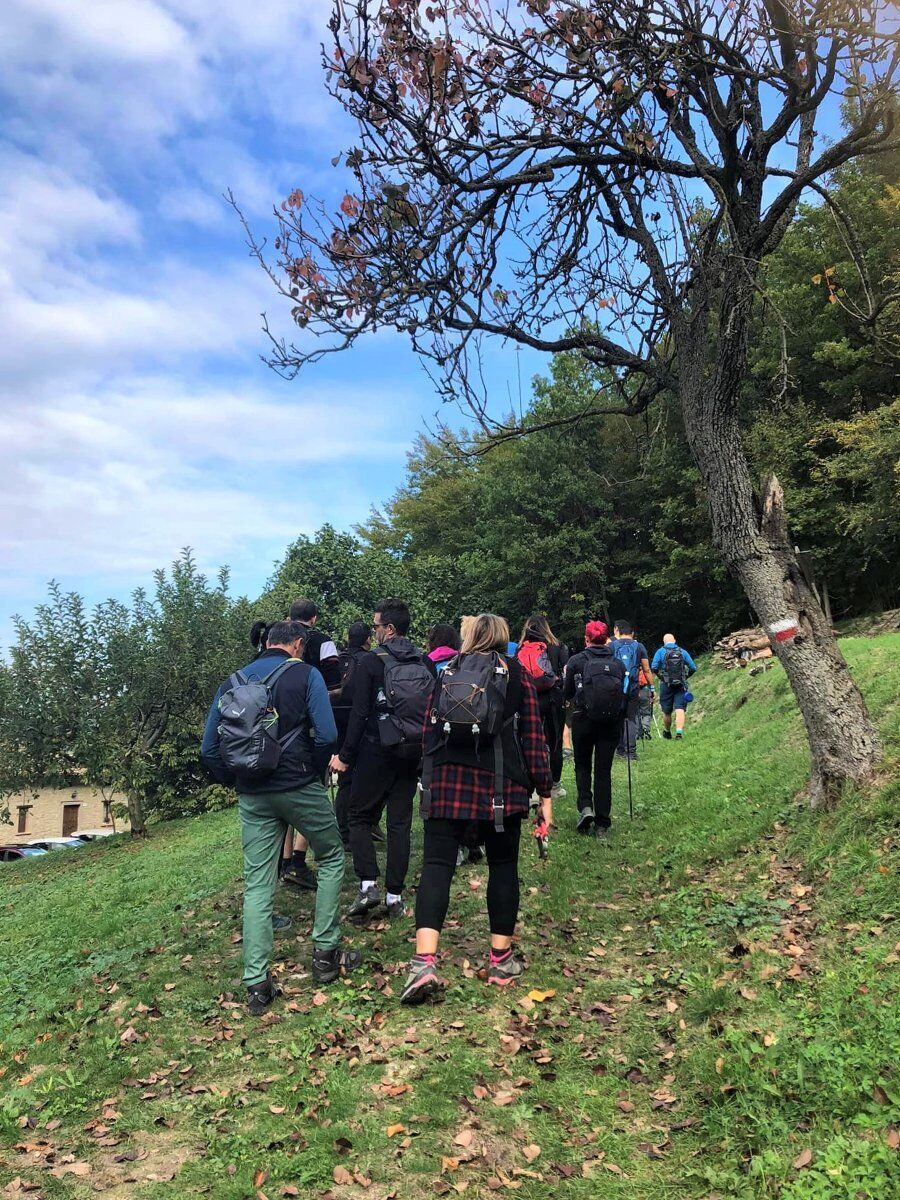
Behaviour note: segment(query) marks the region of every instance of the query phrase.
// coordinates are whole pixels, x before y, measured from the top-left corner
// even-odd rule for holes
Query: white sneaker
[[[551,798],[556,799],[566,797],[567,793],[566,789],[561,784],[557,783],[552,785],[551,792]]]

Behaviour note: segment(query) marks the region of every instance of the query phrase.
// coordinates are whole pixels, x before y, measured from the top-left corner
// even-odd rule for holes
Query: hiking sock
[[[376,886],[377,880],[362,880],[360,884],[360,890],[364,892],[368,891]]]
[[[420,953],[416,952],[413,956],[413,962],[425,964],[431,966],[435,966],[437,957],[436,953]]]
[[[504,963],[512,954],[512,947],[510,947],[505,950],[499,952],[492,947],[490,951],[490,965],[493,966]]]
[[[402,903],[402,894],[387,892],[386,894],[385,903],[388,905]]]

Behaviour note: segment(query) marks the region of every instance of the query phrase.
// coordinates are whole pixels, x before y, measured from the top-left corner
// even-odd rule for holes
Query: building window
[[[18,808],[18,817],[17,834],[24,834],[28,832],[28,820],[31,809],[31,805],[20,805]]]

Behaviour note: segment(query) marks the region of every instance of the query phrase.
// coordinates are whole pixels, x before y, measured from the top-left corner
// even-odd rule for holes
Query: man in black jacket
[[[253,1014],[263,1013],[278,994],[268,970],[273,941],[272,914],[282,844],[288,827],[302,830],[311,841],[319,865],[321,878],[313,927],[312,976],[317,983],[329,983],[344,970],[360,966],[361,954],[340,948],[339,902],[344,873],[344,857],[336,821],[321,778],[337,733],[325,685],[318,671],[301,661],[305,629],[299,622],[276,622],[268,631],[266,652],[241,669],[242,681],[271,679],[271,699],[277,715],[277,739],[296,734],[283,748],[275,768],[261,778],[234,778],[223,760],[220,745],[220,698],[234,686],[234,675],[220,685],[208,715],[201,748],[201,759],[216,779],[237,787],[245,877],[243,933],[244,980],[248,990],[248,1007]]]
[[[370,653],[371,645],[371,628],[367,621],[357,620],[349,626],[347,638],[347,649],[339,658],[342,668],[342,680],[340,688],[330,693],[338,735],[337,744],[341,746],[346,735],[355,691],[359,678],[359,661]],[[349,807],[353,776],[353,767],[337,776],[338,783],[335,798],[335,811],[345,849],[350,850]]]
[[[385,809],[387,813],[387,848],[384,903],[389,916],[394,917],[403,913],[402,893],[409,864],[412,814],[421,760],[405,759],[383,746],[379,726],[390,710],[385,694],[385,656],[409,665],[420,664],[434,678],[434,667],[407,638],[410,621],[408,605],[398,600],[381,601],[374,615],[373,626],[378,649],[360,659],[347,730],[339,753],[332,758],[331,768],[342,775],[353,767],[349,819],[350,837],[354,868],[360,881],[360,891],[348,914],[352,919],[363,919],[383,902],[377,885],[379,870],[372,834]],[[425,712],[423,702],[422,729]]]

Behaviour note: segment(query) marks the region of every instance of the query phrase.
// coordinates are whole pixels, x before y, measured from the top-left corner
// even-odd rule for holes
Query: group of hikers
[[[278,879],[316,891],[312,960],[312,979],[321,986],[362,965],[362,953],[341,943],[340,896],[348,851],[360,886],[346,917],[361,925],[378,911],[393,920],[404,916],[414,802],[418,792],[424,833],[421,874],[415,898],[416,947],[400,1002],[419,1004],[442,987],[435,964],[454,872],[463,861],[488,858],[489,985],[505,986],[525,970],[512,945],[519,906],[518,861],[523,822],[534,804],[540,833],[553,826],[553,800],[567,794],[560,784],[569,725],[577,791],[577,830],[604,840],[611,828],[612,766],[616,753],[632,763],[639,739],[650,735],[658,679],[663,738],[683,736],[689,679],[697,666],[670,633],[651,660],[629,621],[587,621],[583,648],[571,655],[542,614],[532,614],[514,643],[506,619],[488,612],[431,628],[426,651],[409,640],[410,609],[395,597],[378,603],[372,621],[352,622],[343,651],[317,626],[318,610],[311,600],[297,600],[284,620],[255,623],[250,634],[255,657],[220,685],[209,712],[201,748],[202,761],[215,778],[237,790],[244,864],[243,973],[250,1013],[264,1013],[279,993],[270,970],[274,933],[291,922],[273,911]],[[383,888],[376,846],[385,843]]]

